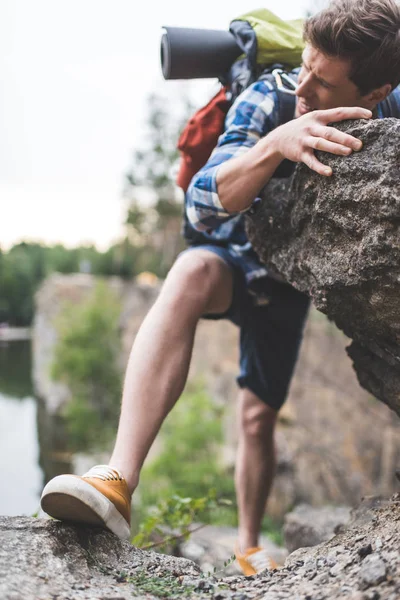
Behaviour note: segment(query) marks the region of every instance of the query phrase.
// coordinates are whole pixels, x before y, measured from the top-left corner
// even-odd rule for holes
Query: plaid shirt
[[[218,196],[216,177],[220,165],[226,161],[244,154],[262,138],[279,125],[279,112],[277,108],[277,94],[272,84],[268,81],[257,81],[246,89],[236,100],[228,112],[225,123],[225,132],[220,136],[217,146],[204,166],[193,178],[186,195],[186,212],[190,223],[195,229],[204,233],[206,239],[205,243],[215,243],[226,246],[230,252],[239,259],[248,282],[267,275],[267,269],[260,261],[247,238],[244,225],[244,215],[248,209],[240,213],[228,213],[223,207]],[[397,103],[400,108],[400,85],[394,92]],[[378,104],[378,118],[382,118],[382,112]]]

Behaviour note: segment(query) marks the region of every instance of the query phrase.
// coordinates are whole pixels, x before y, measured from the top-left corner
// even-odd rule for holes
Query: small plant
[[[188,386],[177,405],[167,419],[160,432],[161,452],[150,464],[143,469],[139,486],[136,494],[136,522],[142,523],[154,516],[154,510],[157,514],[171,511],[165,517],[172,521],[172,514],[175,510],[179,519],[193,520],[189,513],[196,512],[196,519],[206,523],[236,525],[236,511],[234,505],[235,494],[233,476],[220,462],[223,434],[222,427],[223,413],[221,407],[215,406],[200,382]],[[168,527],[176,527],[170,521]],[[227,501],[217,500],[224,497]]]
[[[199,518],[221,506],[230,506],[231,502],[229,500],[217,499],[215,490],[211,490],[207,497],[197,498],[183,498],[177,495],[174,495],[167,499],[162,500],[155,506],[150,509],[147,515],[143,520],[140,525],[138,534],[133,539],[133,544],[143,549],[162,548],[173,545],[180,541],[189,537],[191,533],[205,526],[203,523],[195,525]]]
[[[217,568],[219,567],[215,567],[212,571],[204,573],[204,576],[208,578],[214,576],[215,574],[222,573],[222,571],[232,564],[236,559],[236,555],[233,554],[232,556],[223,563],[223,567]],[[223,586],[219,585],[220,589]]]
[[[149,594],[161,598],[167,598],[171,600],[191,596],[195,586],[183,586],[180,580],[172,575],[149,576],[146,571],[142,570],[133,576],[126,577],[125,581],[132,584],[134,587],[133,595],[138,595]]]

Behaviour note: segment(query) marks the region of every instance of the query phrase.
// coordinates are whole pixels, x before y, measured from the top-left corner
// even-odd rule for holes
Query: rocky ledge
[[[329,541],[313,547],[298,549],[290,555],[282,569],[252,577],[223,577],[219,579],[204,573],[191,561],[139,550],[126,542],[121,542],[113,535],[99,530],[73,526],[47,520],[22,517],[0,517],[0,599],[5,600],[123,600],[134,597],[141,599],[149,598],[229,600],[398,600],[400,595],[400,493],[389,501],[367,500],[353,514],[350,524]]]
[[[346,157],[317,153],[322,162],[333,167],[333,176],[328,178],[317,175],[304,165],[299,165],[291,181],[275,180],[265,188],[264,200],[255,216],[248,219],[248,236],[261,259],[272,269],[280,273],[291,284],[311,296],[317,308],[328,315],[345,334],[353,340],[348,352],[353,361],[361,385],[400,414],[400,169],[400,120],[391,118],[371,121],[347,121],[337,127],[364,141],[363,150]]]

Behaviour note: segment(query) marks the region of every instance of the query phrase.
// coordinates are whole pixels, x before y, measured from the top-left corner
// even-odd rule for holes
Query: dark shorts
[[[240,374],[237,380],[239,386],[250,390],[273,409],[278,410],[284,403],[296,362],[303,333],[303,329],[309,306],[309,298],[289,285],[268,277],[259,278],[257,286],[248,288],[240,257],[236,257],[223,247],[208,245],[196,247],[216,253],[231,267],[233,274],[233,295],[231,307],[223,314],[203,315],[208,319],[228,319],[240,328]],[[193,247],[186,251],[192,251]]]

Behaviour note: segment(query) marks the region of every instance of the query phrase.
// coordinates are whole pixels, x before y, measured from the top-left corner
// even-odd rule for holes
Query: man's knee
[[[239,416],[240,426],[244,436],[249,439],[259,440],[269,444],[272,441],[277,417],[277,411],[272,408],[265,403],[252,392],[246,389],[242,389],[240,397],[240,405]]]
[[[222,259],[210,252],[192,250],[180,255],[168,274],[163,291],[169,298],[202,309],[207,313],[209,308],[214,312],[214,306],[222,312],[229,307],[232,291],[232,277],[229,266],[224,263]]]

